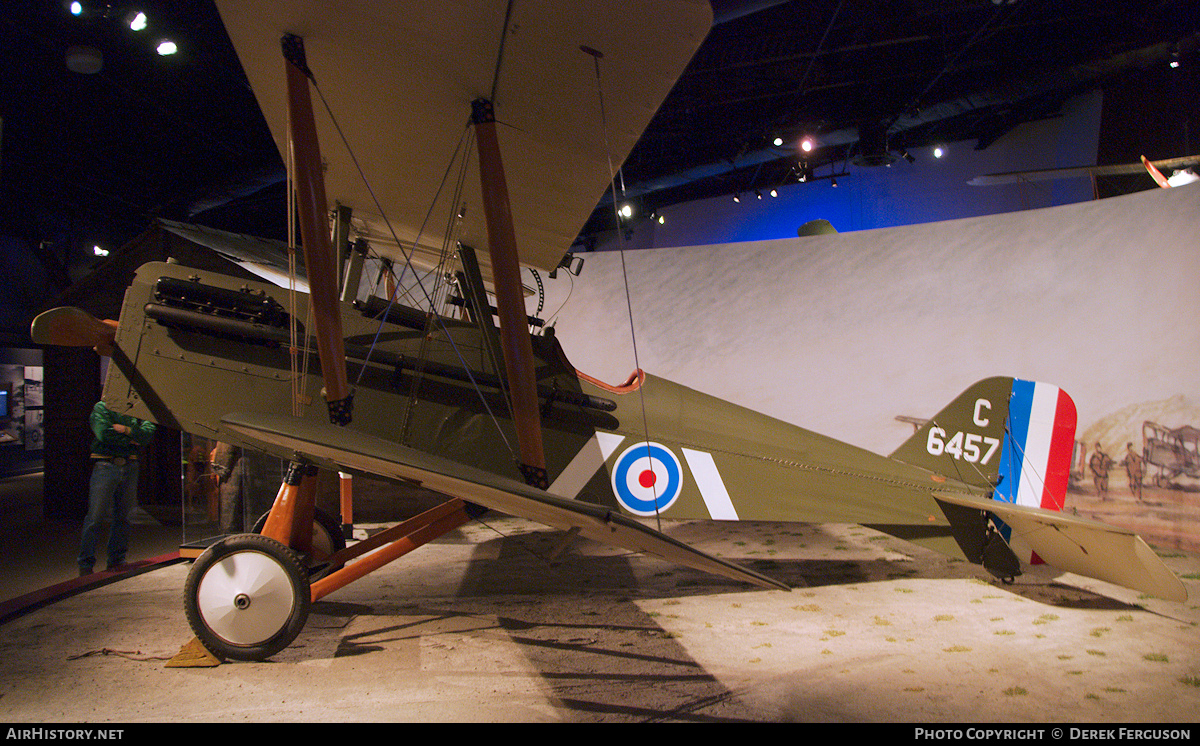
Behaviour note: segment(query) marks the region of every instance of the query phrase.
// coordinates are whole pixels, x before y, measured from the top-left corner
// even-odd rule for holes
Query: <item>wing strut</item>
[[[285,62],[289,128],[288,146],[295,169],[296,198],[320,362],[330,420],[335,425],[348,425],[352,418],[352,396],[348,383],[339,299],[338,274],[331,241],[322,163],[309,90],[310,72],[306,63],[303,38],[287,33],[280,41]],[[309,548],[316,496],[316,468],[301,459],[294,459],[261,533],[299,551],[305,551]]]
[[[290,137],[288,142],[296,172],[297,207],[316,330],[318,351],[331,422],[341,425],[348,424],[352,417],[352,398],[347,379],[336,267],[331,243],[322,162],[309,90],[309,72],[305,58],[303,39],[288,33],[281,41],[285,59]]]
[[[533,357],[521,284],[517,250],[506,180],[496,133],[494,112],[491,101],[482,98],[472,102],[472,121],[475,126],[479,153],[482,199],[486,221],[502,347],[521,460],[520,469],[528,484],[543,489],[549,488],[544,454]]]

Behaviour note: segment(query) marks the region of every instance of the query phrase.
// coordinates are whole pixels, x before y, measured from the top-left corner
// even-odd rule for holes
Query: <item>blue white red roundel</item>
[[[652,516],[667,509],[680,495],[682,483],[682,472],[679,460],[668,448],[659,444],[643,442],[630,446],[617,458],[611,477],[613,491],[621,505],[634,514],[642,516]]]

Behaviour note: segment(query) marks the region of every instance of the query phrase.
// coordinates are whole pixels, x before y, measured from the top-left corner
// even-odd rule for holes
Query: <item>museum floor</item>
[[[164,666],[191,638],[180,599],[189,564],[173,563],[82,592],[0,623],[0,720],[15,722],[443,721],[634,721],[1111,722],[1166,723],[1200,721],[1200,559],[1163,551],[1168,565],[1183,577],[1193,598],[1185,603],[1166,602],[1074,576],[1021,578],[1013,587],[991,583],[976,570],[859,526],[680,523],[663,527],[674,537],[785,580],[793,591],[762,591],[648,558],[577,540],[556,563],[548,559],[560,536],[528,521],[490,514],[315,604],[306,626],[293,645],[266,663],[227,663],[205,669]],[[39,476],[2,480],[4,593],[73,576],[77,526],[38,520]],[[177,549],[177,529],[139,523],[134,540],[141,558]]]

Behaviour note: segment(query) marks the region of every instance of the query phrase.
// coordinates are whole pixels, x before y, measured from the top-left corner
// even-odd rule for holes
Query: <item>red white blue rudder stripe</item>
[[[1026,506],[1054,510],[1062,510],[1068,485],[1077,419],[1076,409],[1071,397],[1055,385],[1017,379],[1013,379],[997,486],[993,495],[994,499]],[[1004,526],[1005,539],[1009,538],[1010,531]]]

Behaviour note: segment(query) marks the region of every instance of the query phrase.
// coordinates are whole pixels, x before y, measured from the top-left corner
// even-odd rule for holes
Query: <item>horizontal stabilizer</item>
[[[689,567],[766,588],[789,590],[786,585],[756,572],[705,553],[603,507],[559,498],[518,482],[350,429],[289,416],[261,414],[231,413],[222,419],[222,440],[289,458],[299,455],[322,465],[345,471],[355,470],[394,479],[414,481],[431,490],[563,530],[577,528],[582,536],[606,544],[659,557]]]
[[[1109,582],[1169,600],[1181,602],[1187,600],[1187,591],[1182,583],[1143,540],[1133,532],[1054,511],[958,494],[938,493],[937,499],[961,506],[992,513],[1010,527],[1045,563],[1058,569]]]

